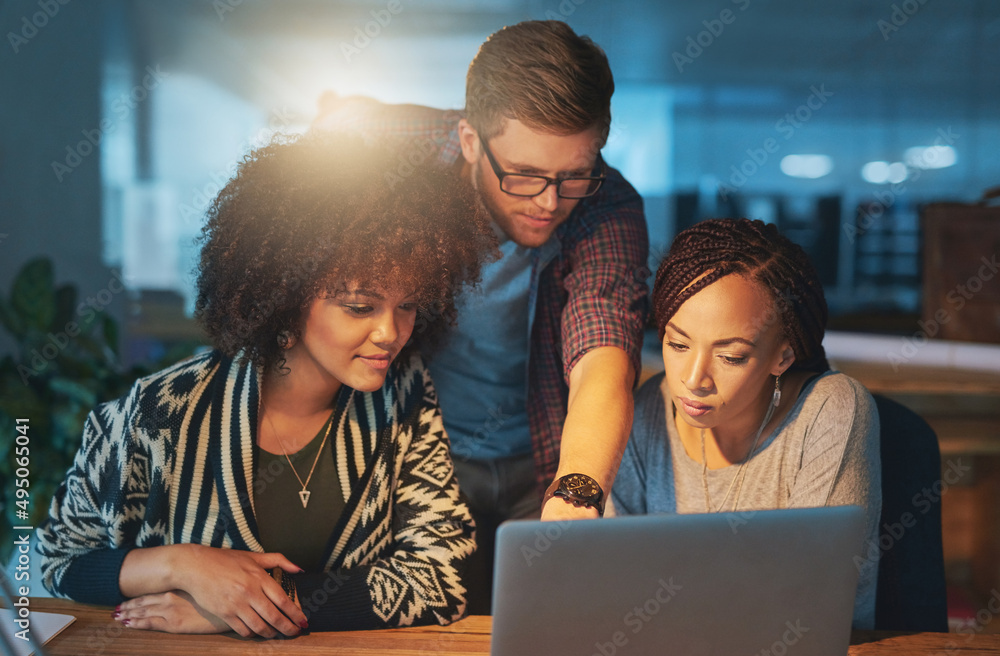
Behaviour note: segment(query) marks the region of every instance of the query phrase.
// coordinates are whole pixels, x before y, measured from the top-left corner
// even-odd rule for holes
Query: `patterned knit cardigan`
[[[81,449],[51,504],[50,517],[37,531],[44,585],[53,593],[85,602],[112,605],[124,600],[117,584],[121,565],[130,548],[189,543],[262,552],[254,511],[253,450],[257,430],[260,372],[211,351],[138,381],[124,398],[99,406],[87,419]],[[426,623],[448,623],[464,616],[463,564],[474,549],[474,526],[467,506],[461,501],[436,396],[429,375],[417,357],[391,368],[381,391],[342,393],[334,420],[334,455],[347,505],[327,547],[324,571],[295,575],[302,606],[312,629],[328,630],[376,628]]]

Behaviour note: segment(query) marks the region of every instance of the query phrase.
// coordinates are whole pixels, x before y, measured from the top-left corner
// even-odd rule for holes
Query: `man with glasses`
[[[470,565],[469,613],[489,613],[494,533],[501,520],[539,516],[554,520],[599,517],[609,493],[632,422],[632,389],[639,372],[642,333],[647,307],[648,243],[641,199],[617,171],[606,166],[599,153],[609,134],[613,77],[603,50],[559,21],[530,21],[501,29],[483,44],[468,71],[465,113],[412,106],[391,106],[364,99],[329,99],[316,128],[357,131],[400,148],[400,178],[413,166],[447,165],[473,185],[493,218],[503,256],[485,269],[482,284],[460,300],[457,326],[429,363],[450,438],[457,475],[477,522],[479,550]]]

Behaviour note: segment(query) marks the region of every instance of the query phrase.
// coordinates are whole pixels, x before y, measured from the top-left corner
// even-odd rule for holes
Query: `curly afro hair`
[[[822,286],[816,271],[802,248],[780,233],[775,226],[758,220],[738,219],[711,219],[697,223],[676,236],[666,257],[658,269],[652,294],[653,317],[662,343],[666,325],[683,303],[699,291],[723,277],[732,274],[741,275],[760,284],[770,295],[776,306],[765,320],[779,321],[784,334],[789,340],[796,358],[792,369],[822,372],[829,369],[822,343],[828,316],[828,311]]]
[[[216,348],[230,357],[241,357],[264,369],[284,366],[281,343],[287,335],[300,337],[305,310],[314,298],[335,294],[351,284],[417,289],[418,315],[408,350],[431,347],[455,318],[454,297],[464,284],[477,282],[485,259],[499,255],[488,217],[470,185],[451,173],[431,167],[402,167],[398,154],[368,145],[353,136],[310,135],[302,137],[281,137],[245,156],[237,171],[210,206],[202,237],[196,315]]]

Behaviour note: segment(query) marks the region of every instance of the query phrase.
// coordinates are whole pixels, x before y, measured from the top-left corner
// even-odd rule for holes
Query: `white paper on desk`
[[[29,630],[37,642],[43,645],[77,619],[70,615],[31,611],[29,616],[30,622]],[[29,656],[34,653],[30,641],[14,637],[14,633],[22,629],[13,622],[18,618],[15,612],[9,609],[0,609],[0,628],[8,642],[15,646],[14,656]]]

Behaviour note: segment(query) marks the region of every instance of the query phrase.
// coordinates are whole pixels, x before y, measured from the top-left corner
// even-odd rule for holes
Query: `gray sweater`
[[[881,488],[878,417],[872,397],[860,383],[840,372],[827,372],[804,385],[792,409],[770,435],[762,435],[760,444],[735,483],[740,463],[706,472],[712,512],[726,499],[722,511],[742,511],[804,507],[859,505],[865,510],[868,530],[865,545],[876,543],[881,504]],[[615,512],[620,515],[655,513],[706,513],[702,464],[687,455],[677,432],[672,405],[660,374],[646,382],[636,394],[635,415],[631,435],[611,494]],[[860,573],[852,626],[857,629],[871,629],[874,625],[877,560],[865,558]]]

